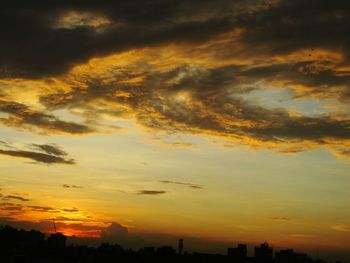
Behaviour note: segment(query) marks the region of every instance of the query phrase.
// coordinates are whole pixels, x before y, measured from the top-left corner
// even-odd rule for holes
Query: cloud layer
[[[1,78],[0,107],[0,120],[3,125],[49,134],[69,134],[78,135],[100,132],[106,127],[103,123],[103,117],[132,119],[151,131],[165,131],[169,133],[186,133],[216,136],[235,144],[258,148],[266,148],[282,153],[294,153],[317,148],[325,148],[340,156],[348,156],[350,152],[350,112],[348,106],[350,90],[349,29],[347,25],[350,19],[348,1],[337,0],[327,3],[314,0],[308,1],[266,0],[234,1],[220,0],[215,2],[209,1],[142,1],[134,0],[127,3],[113,3],[90,0],[83,3],[58,2],[54,4],[37,4],[22,6],[10,4],[0,11],[2,39],[0,46],[0,74]],[[40,149],[40,153],[24,151],[1,150],[0,154],[28,158],[47,163],[70,163],[60,153],[46,147]],[[36,99],[32,104],[16,100],[11,91],[29,86],[36,91]],[[82,121],[65,120],[58,114],[58,110],[65,110],[78,116]],[[280,104],[278,96],[268,93],[276,89],[287,97]],[[262,94],[260,100],[250,98],[255,94]],[[309,104],[316,101],[319,105],[316,110]],[[31,81],[42,88],[36,89]]]

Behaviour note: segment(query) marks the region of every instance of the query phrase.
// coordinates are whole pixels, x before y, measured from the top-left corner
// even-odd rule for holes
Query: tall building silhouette
[[[182,255],[183,253],[183,246],[184,248],[183,240],[181,237],[178,242],[178,251],[179,255]]]
[[[254,257],[256,261],[256,262],[263,263],[268,263],[273,262],[273,248],[269,246],[270,245],[266,242],[265,242],[258,247],[256,246],[254,249]]]

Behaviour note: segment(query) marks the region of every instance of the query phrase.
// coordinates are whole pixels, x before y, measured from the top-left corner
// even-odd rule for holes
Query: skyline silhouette
[[[52,233],[47,235],[36,230],[19,230],[7,225],[5,226],[0,226],[0,258],[1,262],[62,262],[113,262],[117,261],[138,262],[165,262],[201,262],[226,262],[249,263],[326,263],[328,262],[319,258],[314,259],[305,253],[300,253],[296,252],[292,249],[284,249],[276,252],[267,242],[254,246],[254,254],[250,256],[247,252],[247,244],[237,244],[237,247],[228,247],[226,256],[218,253],[192,252],[185,251],[185,240],[181,238],[178,241],[178,248],[176,251],[172,246],[164,245],[159,247],[149,246],[138,249],[124,248],[119,243],[110,243],[101,241],[97,246],[93,247],[85,245],[67,244],[67,237],[59,232]],[[343,263],[338,260],[329,262]]]

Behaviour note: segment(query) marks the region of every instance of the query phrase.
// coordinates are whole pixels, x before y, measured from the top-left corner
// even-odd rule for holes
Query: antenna
[[[56,233],[57,233],[56,224],[55,223],[55,219],[53,217],[53,224],[55,232]]]

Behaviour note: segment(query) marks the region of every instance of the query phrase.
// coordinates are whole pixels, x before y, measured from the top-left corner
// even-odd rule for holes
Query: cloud
[[[53,217],[58,224],[56,225],[64,227],[65,231],[68,233],[73,233],[69,229],[73,223],[77,225],[87,223],[89,226],[96,225],[95,230],[98,225],[98,235],[91,229],[86,228],[87,231],[84,231],[83,226],[77,230],[76,234],[79,234],[83,236],[87,236],[93,232],[95,237],[99,236],[100,230],[107,224],[105,223],[94,220],[90,215],[88,215],[83,211],[75,207],[56,207],[43,204],[37,204],[35,200],[30,200],[17,195],[12,195],[4,196],[3,200],[10,200],[12,201],[4,202],[0,203],[0,220],[5,217],[10,220],[14,222],[19,222],[26,219],[34,217],[36,221],[44,222],[49,221],[51,226]],[[24,203],[30,201],[30,204]],[[23,201],[19,204],[18,201]],[[73,226],[73,230],[75,229]]]
[[[263,52],[272,54],[281,53],[289,53],[294,50],[302,48],[307,48],[311,49],[324,48],[339,49],[345,51],[346,45],[350,39],[346,33],[349,29],[345,26],[350,18],[348,12],[343,11],[350,7],[349,2],[339,0],[329,3],[321,3],[317,0],[305,1],[300,0],[294,1],[282,0],[272,7],[250,15],[241,18],[239,24],[246,29],[242,37],[242,41],[251,47],[255,46],[257,52]],[[337,31],[332,30],[337,27]],[[335,43],[340,43],[337,47]],[[289,36],[292,32],[293,37]]]
[[[109,226],[102,230],[101,231],[101,238],[104,239],[111,241],[117,242],[121,242],[122,243],[126,241],[128,237],[128,229],[120,224],[115,222],[114,222],[109,225]]]
[[[82,186],[76,185],[72,184],[74,185],[64,184],[61,186],[64,188],[84,188]]]
[[[133,114],[139,123],[153,130],[165,130],[171,132],[199,133],[220,136],[232,141],[249,142],[255,147],[260,146],[271,148],[276,148],[280,153],[290,148],[296,149],[295,145],[300,145],[300,151],[305,150],[303,146],[308,145],[307,149],[319,146],[339,147],[341,140],[349,140],[349,118],[340,118],[334,114],[322,115],[314,117],[291,114],[288,110],[281,108],[272,108],[254,104],[243,98],[241,94],[246,94],[259,87],[252,88],[259,79],[279,78],[278,69],[288,73],[294,70],[284,65],[266,66],[258,69],[239,65],[228,65],[207,69],[200,66],[181,65],[168,71],[160,72],[155,69],[147,72],[136,85],[123,82],[127,71],[131,75],[127,67],[122,71],[111,76],[109,80],[104,82],[100,79],[85,79],[82,87],[73,89],[65,94],[50,94],[40,99],[49,108],[54,107],[63,108],[68,105],[84,110],[85,104],[92,108],[96,101],[104,101],[104,105],[112,115],[113,109],[123,106],[124,111],[118,111],[119,117],[128,117]],[[117,92],[127,92],[127,96],[119,96]]]
[[[349,233],[350,233],[350,227],[349,225],[341,224],[334,224],[336,225],[332,225],[331,228],[331,229],[342,232]]]
[[[175,148],[186,148],[195,147],[195,144],[193,143],[187,142],[185,141],[180,137],[169,140],[166,140],[161,137],[152,137],[152,140],[159,142],[163,145],[169,146]]]
[[[245,1],[235,1],[235,3],[225,0],[220,0],[214,5],[210,0],[188,2],[183,0],[167,2],[162,2],[151,0],[145,1],[133,0],[127,3],[118,2],[104,3],[97,1],[91,1],[87,4],[62,2],[54,5],[42,4],[34,6],[19,7],[18,5],[9,5],[0,11],[1,22],[2,42],[0,46],[0,54],[3,59],[0,64],[2,75],[8,77],[19,77],[36,78],[61,74],[66,72],[73,66],[85,62],[94,57],[102,56],[135,48],[141,48],[170,43],[183,42],[191,43],[206,40],[219,33],[227,31],[232,27],[231,22],[232,11]],[[99,23],[99,21],[106,21],[106,23]],[[18,43],[27,43],[22,46]],[[5,26],[10,24],[11,28]]]
[[[258,80],[253,76],[257,73],[240,66],[231,65],[209,69],[191,66],[181,66],[170,71],[162,72],[147,73],[136,86],[122,83],[117,73],[111,78],[110,82],[90,79],[85,82],[83,90],[75,89],[66,94],[54,94],[43,96],[41,101],[49,108],[54,107],[63,108],[67,105],[84,110],[84,104],[94,108],[95,101],[104,101],[106,107],[112,115],[113,109],[123,105],[124,110],[118,112],[119,116],[127,118],[131,115],[135,116],[139,123],[152,130],[165,130],[169,132],[179,132],[219,136],[231,141],[249,144],[254,147],[274,148],[279,152],[287,152],[291,149],[301,151],[324,146],[330,148],[338,148],[346,141],[348,146],[350,141],[350,118],[340,118],[335,114],[326,114],[315,117],[291,114],[287,109],[266,107],[254,104],[241,96],[250,92],[251,88],[245,89],[244,82],[252,81],[252,85]],[[127,92],[127,97],[114,95],[123,91]]]
[[[338,64],[345,63],[339,58],[332,58],[332,56],[339,56],[320,52],[319,57],[315,60],[309,60],[297,62],[283,62],[254,67],[240,72],[239,75],[252,81],[263,80],[267,83],[284,86],[288,83],[288,87],[293,89],[295,93],[295,97],[302,98],[306,98],[313,96],[317,98],[330,99],[334,99],[345,102],[349,99],[349,93],[350,75],[346,72],[338,70]],[[328,88],[326,92],[324,88]],[[326,55],[330,56],[328,59]],[[304,90],[308,91],[306,94]]]
[[[59,210],[55,208],[49,206],[45,206],[31,205],[32,206],[27,206],[27,208],[33,211],[40,212],[59,212]]]
[[[22,211],[23,207],[21,204],[9,203],[3,202],[2,204],[1,202],[0,210],[7,211]]]
[[[65,212],[74,213],[79,212],[79,209],[75,208],[62,208],[62,211]]]
[[[140,195],[159,195],[167,193],[165,192],[167,191],[159,190],[141,190],[137,193]]]
[[[20,7],[10,4],[0,11],[0,23],[4,40],[0,44],[2,86],[0,111],[6,115],[0,119],[2,124],[48,134],[87,134],[96,132],[104,116],[131,119],[136,121],[150,132],[187,133],[221,137],[227,141],[250,147],[270,149],[278,153],[296,153],[312,149],[325,148],[339,156],[350,156],[350,117],[347,108],[350,96],[350,53],[348,49],[350,39],[347,25],[350,20],[348,9],[349,3],[339,0],[323,3],[315,0],[243,1],[186,1],[182,0],[169,2],[132,0],[127,3],[103,3],[91,0],[89,4],[73,3],[39,4],[35,6]],[[43,160],[47,162],[67,162],[64,156],[47,147],[40,148],[40,156],[8,149],[0,154]],[[264,95],[268,100],[261,103],[248,98],[253,92],[267,92],[272,87],[290,95],[286,102],[275,107],[274,96]],[[38,92],[35,102],[27,105],[13,97],[11,91],[33,86],[29,79],[35,79],[40,88],[32,88]],[[291,107],[294,103],[307,103],[316,99],[325,111],[315,114],[307,109],[298,111]],[[53,112],[61,109],[73,112],[86,120],[81,123],[61,120]],[[172,142],[172,146],[192,146],[184,142]],[[55,157],[50,161],[43,154]],[[11,24],[11,31],[6,25]]]
[[[67,164],[71,165],[76,163],[77,162],[73,159],[68,159],[61,156],[65,156],[68,154],[67,153],[61,150],[58,146],[54,145],[43,145],[33,144],[30,146],[40,150],[44,152],[31,151],[29,150],[14,149],[10,148],[11,149],[0,149],[0,155],[4,155],[14,157],[31,159],[38,163],[53,164]]]
[[[84,216],[84,212],[79,209],[74,207],[64,207],[60,208],[51,206],[41,205],[25,205],[24,203],[18,204],[20,203],[12,203],[18,201],[26,202],[30,201],[35,202],[35,200],[31,200],[18,196],[12,195],[8,195],[2,198],[4,200],[10,200],[14,202],[4,202],[0,203],[2,208],[0,210],[10,212],[22,211],[21,212],[22,217],[31,216],[31,212],[36,212],[37,215],[43,215],[41,214],[51,213],[55,214],[55,218],[59,218],[62,221],[66,221],[62,218],[66,218],[68,222],[69,221],[86,221],[93,222],[89,216]],[[14,219],[19,219],[17,214],[10,213],[8,216],[14,216]],[[66,217],[67,213],[69,213],[71,217]]]
[[[6,118],[0,118],[1,123],[7,126],[32,130],[37,130],[46,133],[57,133],[78,134],[82,134],[89,133],[93,132],[93,129],[85,125],[72,122],[63,121],[52,115],[38,110],[32,109],[26,105],[17,102],[5,100],[0,100],[0,111],[9,115],[10,116]],[[51,149],[46,148],[47,151]]]
[[[203,187],[199,185],[191,183],[183,182],[174,181],[164,180],[160,180],[159,182],[167,184],[172,184],[183,185],[191,188],[198,189],[203,189]]]
[[[80,218],[75,218],[64,216],[55,216],[54,218],[56,223],[57,222],[90,222],[94,221],[88,218],[86,218],[78,217]]]
[[[37,144],[32,144],[33,147],[43,151],[47,153],[47,154],[59,156],[66,156],[69,155],[58,146],[54,144],[48,145],[50,144],[45,144],[41,145]]]
[[[42,153],[36,152],[24,151],[20,150],[16,151],[6,150],[1,150],[0,148],[0,154],[15,157],[26,158],[31,159],[37,162],[41,163],[50,164],[55,164],[53,163],[60,164],[75,164],[75,162],[73,159],[69,159],[69,160],[59,157]]]
[[[8,142],[0,140],[0,145],[6,147],[11,147],[11,144]]]
[[[20,196],[14,195],[8,195],[2,198],[5,200],[12,200],[10,199],[15,200],[17,200],[27,202],[25,201],[29,201],[31,200]]]
[[[62,220],[57,219],[56,224],[57,230],[69,236],[74,235],[78,237],[90,237],[99,238],[102,229],[105,227],[98,223],[94,224],[87,225],[84,223],[80,223],[74,220],[75,219],[62,218]],[[29,230],[33,229],[38,230],[44,233],[52,233],[53,231],[52,218],[48,219],[36,221],[17,220],[9,218],[4,217],[0,217],[0,225],[9,225],[21,229]]]

